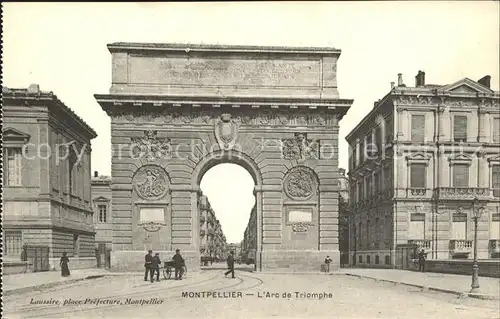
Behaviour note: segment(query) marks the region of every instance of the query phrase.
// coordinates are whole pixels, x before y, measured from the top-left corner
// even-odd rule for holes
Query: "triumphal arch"
[[[205,171],[220,163],[236,163],[248,170],[255,182],[257,243],[256,270],[318,271],[327,254],[333,259],[333,269],[339,265],[338,232],[338,140],[339,122],[354,101],[339,98],[337,87],[337,64],[341,50],[330,48],[302,48],[126,43],[108,44],[112,57],[112,84],[109,94],[95,94],[98,102],[111,118],[113,247],[111,265],[115,271],[135,271],[143,269],[145,251],[149,249],[159,252],[162,259],[170,259],[176,249],[180,248],[190,270],[200,268],[199,242],[200,182]]]

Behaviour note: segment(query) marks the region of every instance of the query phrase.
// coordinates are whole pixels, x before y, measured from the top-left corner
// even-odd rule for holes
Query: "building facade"
[[[199,199],[199,223],[200,231],[199,229],[200,243],[200,253],[202,260],[210,260],[215,261],[224,259],[225,250],[227,245],[225,236],[222,230],[219,220],[217,219],[208,199],[204,194]]]
[[[339,182],[339,240],[340,260],[341,268],[349,263],[349,200],[349,192],[350,190],[348,177],[346,175],[345,169],[339,167],[339,175],[340,173]]]
[[[19,260],[23,245],[30,247],[38,246],[43,252],[43,259],[48,261],[48,269],[59,269],[59,260],[63,252],[67,253],[71,261],[71,269],[94,267],[96,262],[94,248],[95,232],[93,224],[93,211],[91,201],[91,150],[90,141],[98,135],[89,126],[51,92],[42,92],[38,85],[34,84],[25,89],[11,89],[3,87],[3,190],[4,209],[3,215],[4,260],[11,258]]]
[[[256,210],[254,205],[251,211],[247,225],[244,234],[243,240],[241,245],[241,249],[243,256],[244,262],[249,263],[255,263],[255,254],[257,250],[257,225]]]
[[[398,82],[383,99],[376,102],[373,109],[346,138],[350,146],[349,173],[351,193],[350,218],[350,262],[354,265],[378,267],[404,267],[408,257],[405,248],[412,247],[426,250],[429,259],[472,259],[474,231],[472,216],[472,200],[477,197],[484,209],[478,225],[478,259],[498,257],[500,220],[500,135],[499,92],[490,89],[490,76],[485,76],[477,82],[466,78],[448,85],[425,85],[425,72],[418,71],[415,87],[407,87],[399,74]]]
[[[93,220],[96,232],[95,241],[95,246],[97,262],[98,267],[110,267],[110,258],[112,247],[112,241],[113,221],[111,211],[112,213],[112,204],[111,177],[109,176],[99,175],[97,171],[95,171],[91,181],[92,204],[94,212],[94,216]]]

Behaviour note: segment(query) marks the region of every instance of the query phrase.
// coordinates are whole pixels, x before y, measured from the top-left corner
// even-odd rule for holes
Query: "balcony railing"
[[[408,188],[407,191],[407,197],[410,198],[425,198],[433,192],[427,192],[429,191],[425,188]]]
[[[419,250],[423,249],[425,250],[429,250],[431,247],[431,241],[429,240],[408,240],[408,244],[415,244]]]
[[[437,188],[438,194],[440,199],[467,200],[471,200],[477,197],[480,199],[491,199],[492,195],[491,189],[487,188],[481,188],[471,187],[463,188],[447,187]]]
[[[450,243],[450,253],[453,255],[470,254],[472,251],[472,240],[451,240]]]

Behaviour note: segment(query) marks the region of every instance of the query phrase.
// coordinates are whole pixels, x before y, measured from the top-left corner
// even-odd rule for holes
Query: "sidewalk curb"
[[[67,280],[48,283],[40,285],[32,286],[28,287],[16,288],[8,290],[4,290],[3,293],[4,296],[8,296],[42,289],[46,289],[77,282],[81,281],[94,279],[101,278],[109,275],[107,274],[104,274],[100,275],[89,275],[89,276],[72,279]]]
[[[351,273],[345,273],[345,275],[355,277],[367,279],[372,279],[376,281],[391,283],[396,284],[400,284],[413,287],[422,289],[424,291],[435,291],[445,293],[453,294],[458,296],[462,298],[467,297],[485,300],[500,300],[500,296],[496,295],[486,294],[472,293],[442,288],[426,286],[399,281],[386,279],[381,279],[376,277],[364,275],[355,274]]]

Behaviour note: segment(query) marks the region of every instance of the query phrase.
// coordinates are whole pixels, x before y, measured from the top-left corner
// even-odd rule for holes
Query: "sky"
[[[93,94],[107,94],[111,85],[111,56],[105,45],[114,42],[134,42],[303,46],[329,46],[342,50],[337,69],[340,98],[354,99],[353,105],[340,124],[340,152],[339,165],[347,169],[347,144],[344,138],[370,110],[374,102],[388,93],[391,81],[397,82],[397,74],[402,72],[404,83],[414,86],[414,77],[420,69],[426,72],[426,84],[449,84],[465,77],[477,80],[487,74],[492,76],[491,87],[499,90],[499,3],[495,1],[362,2],[288,2],[147,3],[3,3],[3,85],[13,88],[24,88],[33,83],[39,84],[42,90],[52,91],[90,125],[99,135],[92,143],[92,170],[109,176],[111,172],[110,119],[94,99]],[[252,197],[253,181],[245,170],[235,165],[213,167],[204,177],[201,187],[208,196],[229,241],[240,242],[254,202],[248,196]]]

